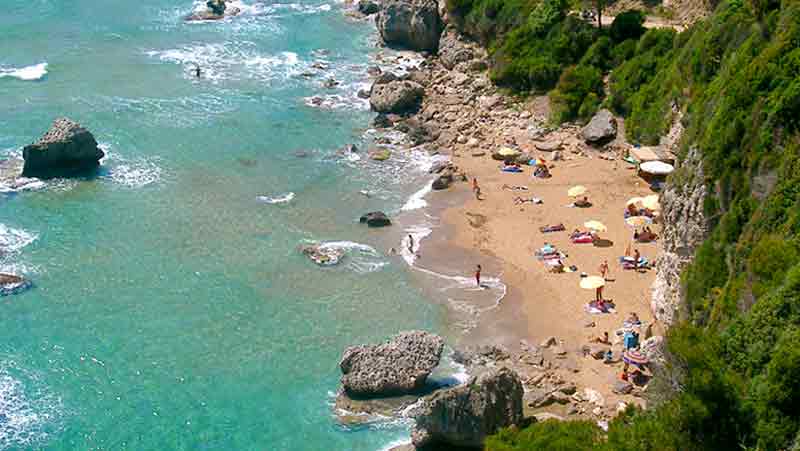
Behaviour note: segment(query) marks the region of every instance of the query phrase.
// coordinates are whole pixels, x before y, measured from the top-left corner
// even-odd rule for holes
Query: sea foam
[[[60,399],[44,390],[38,376],[20,369],[14,362],[4,361],[0,363],[0,450],[21,449],[30,449],[37,448],[53,434],[58,431],[62,408]]]
[[[47,68],[48,64],[46,62],[20,68],[0,68],[0,78],[8,77],[26,81],[33,81],[42,79],[47,73]]]

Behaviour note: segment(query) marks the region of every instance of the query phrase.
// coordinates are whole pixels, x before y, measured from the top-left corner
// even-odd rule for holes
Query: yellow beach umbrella
[[[586,187],[581,185],[578,185],[573,187],[568,190],[568,195],[571,197],[577,197],[583,195],[587,192],[587,188]]]
[[[598,221],[594,220],[590,220],[592,221],[585,222],[584,225],[586,228],[596,232],[603,232],[607,231],[607,227],[602,223]]]
[[[497,153],[502,156],[505,157],[514,157],[520,155],[521,153],[520,151],[507,147],[502,147]]]
[[[646,216],[634,216],[626,218],[625,222],[632,227],[641,227],[645,225],[648,225],[652,223],[652,219]]]
[[[659,195],[650,195],[642,198],[642,205],[646,208],[652,210],[660,210]]]
[[[580,280],[580,288],[590,290],[594,290],[605,285],[605,279],[600,276],[588,276]]]

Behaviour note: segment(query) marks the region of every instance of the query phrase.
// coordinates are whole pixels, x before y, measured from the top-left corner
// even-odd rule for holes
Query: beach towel
[[[557,224],[555,225],[544,226],[539,228],[540,232],[545,233],[555,232],[567,230],[563,224]]]
[[[513,166],[506,166],[508,167],[504,167],[500,170],[503,172],[520,173],[524,171],[520,168]]]
[[[649,268],[649,261],[644,257],[640,257],[639,262],[634,262],[633,257],[620,257],[620,262],[624,270],[645,269]]]
[[[583,244],[592,243],[594,240],[592,236],[588,234],[583,234],[575,237],[570,238],[571,242],[578,244]]]
[[[605,302],[602,308],[598,307],[597,301],[591,301],[585,305],[585,311],[590,314],[596,314],[611,313],[615,312],[615,305],[610,301]]]

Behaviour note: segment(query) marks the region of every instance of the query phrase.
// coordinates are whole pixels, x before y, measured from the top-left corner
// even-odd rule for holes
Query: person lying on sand
[[[528,189],[527,187],[523,186],[512,186],[507,184],[503,184],[501,188],[501,189],[515,191],[527,191]]]
[[[595,337],[589,341],[591,342],[589,343],[594,343],[610,345],[611,343],[609,339],[609,335],[608,332],[604,332],[602,337]]]
[[[563,231],[565,230],[565,227],[563,223],[559,223],[559,224],[544,226],[539,228],[540,232],[545,233]]]
[[[580,199],[573,202],[573,206],[575,207],[582,208],[587,208],[592,206],[591,202],[589,202],[588,197],[584,196],[583,199]]]
[[[517,196],[519,197],[515,197],[514,201],[515,205],[520,205],[526,203],[538,204],[542,204],[543,202],[540,198],[532,197],[528,198],[524,198]]]

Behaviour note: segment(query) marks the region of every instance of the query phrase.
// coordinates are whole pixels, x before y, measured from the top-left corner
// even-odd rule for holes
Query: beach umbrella
[[[505,157],[515,157],[521,154],[521,152],[517,150],[507,147],[502,147],[497,153],[502,156]]]
[[[648,217],[644,216],[634,216],[626,218],[625,222],[630,226],[635,228],[644,226],[652,223],[652,219]]]
[[[640,170],[643,172],[654,175],[665,175],[669,174],[674,171],[674,167],[672,165],[659,161],[648,161],[640,165]]]
[[[607,231],[607,227],[602,223],[598,221],[594,220],[592,220],[584,223],[584,227],[593,231],[598,232],[603,232]]]
[[[646,208],[652,210],[660,210],[659,195],[650,195],[642,198],[642,205]]]
[[[629,349],[623,353],[623,361],[624,361],[630,364],[639,365],[643,365],[648,363],[649,359],[643,354],[639,351],[634,349]]]
[[[639,206],[643,206],[642,204],[643,198],[641,197],[633,197],[627,201],[626,206],[631,205]]]
[[[586,187],[581,185],[578,185],[573,187],[568,190],[568,195],[571,197],[577,197],[583,195],[587,192],[587,188]]]
[[[605,285],[605,279],[600,276],[588,276],[581,279],[580,282],[581,289],[594,290]]]

